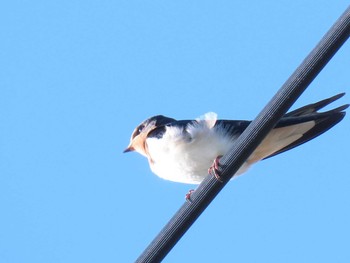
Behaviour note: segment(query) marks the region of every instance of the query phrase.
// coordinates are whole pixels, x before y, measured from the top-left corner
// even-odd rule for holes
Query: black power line
[[[160,262],[174,246],[231,178],[269,132],[297,99],[349,37],[350,31],[350,7],[345,11],[312,51],[284,84],[271,100],[237,140],[233,148],[224,156],[220,160],[219,171],[222,182],[218,181],[214,176],[208,175],[191,196],[191,202],[185,202],[172,218],[138,258],[135,262]]]

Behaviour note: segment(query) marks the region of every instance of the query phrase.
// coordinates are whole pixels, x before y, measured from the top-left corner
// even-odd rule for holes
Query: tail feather
[[[325,132],[334,126],[341,121],[344,117],[346,113],[344,110],[348,108],[350,104],[346,104],[331,110],[324,112],[318,112],[316,111],[326,106],[332,102],[342,97],[346,93],[342,93],[332,97],[313,104],[310,104],[303,107],[295,110],[286,114],[280,121],[276,126],[277,129],[287,127],[293,125],[305,123],[309,122],[313,122],[314,124],[312,127],[291,143],[283,147],[264,157],[266,159],[281,153],[287,151],[304,143],[311,140]],[[285,137],[280,139],[286,139]]]
[[[292,111],[284,115],[284,117],[292,117],[308,115],[308,114],[316,112],[320,109],[323,108],[333,102],[337,100],[345,95],[345,92],[344,92],[331,97],[320,101],[315,103],[309,104],[307,105]]]

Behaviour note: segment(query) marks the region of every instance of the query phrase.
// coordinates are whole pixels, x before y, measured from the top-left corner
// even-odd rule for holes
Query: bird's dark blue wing
[[[292,143],[269,156],[265,158],[265,159],[286,151],[298,146],[310,140],[311,140],[325,132],[331,128],[342,120],[346,114],[344,110],[350,106],[347,104],[331,110],[324,112],[318,112],[316,111],[326,106],[336,100],[342,97],[346,93],[342,93],[316,103],[310,104],[285,114],[283,118],[278,122],[275,128],[279,128],[304,123],[310,121],[315,121],[315,126],[308,131],[300,138]],[[240,135],[247,127],[250,123],[250,121],[239,121],[223,120],[219,120],[216,124],[226,127],[230,134],[235,135]]]

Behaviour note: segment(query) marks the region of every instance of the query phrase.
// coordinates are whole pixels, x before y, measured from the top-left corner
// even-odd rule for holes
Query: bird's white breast
[[[177,182],[196,184],[201,182],[208,173],[208,169],[212,164],[215,158],[220,155],[224,155],[232,146],[234,139],[230,136],[220,127],[214,126],[215,122],[211,122],[207,120],[202,120],[187,126],[186,128],[181,128],[172,126],[166,127],[166,131],[162,138],[148,138],[146,141],[149,154],[149,161],[152,171],[160,177],[169,180]]]

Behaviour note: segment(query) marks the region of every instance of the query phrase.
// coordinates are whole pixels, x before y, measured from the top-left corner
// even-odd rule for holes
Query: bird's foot
[[[223,182],[223,181],[220,176],[219,173],[218,169],[219,167],[219,161],[222,156],[223,155],[220,155],[216,157],[212,165],[209,167],[208,172],[208,173],[214,176],[219,182]]]
[[[191,194],[196,190],[192,189],[190,190],[189,190],[187,194],[185,196],[186,201],[191,202],[189,203],[193,202],[191,200]]]

